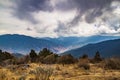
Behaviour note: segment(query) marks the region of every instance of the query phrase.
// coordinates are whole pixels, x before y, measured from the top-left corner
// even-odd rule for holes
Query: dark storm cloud
[[[70,23],[74,25],[74,24],[78,23],[79,19],[80,21],[81,16],[85,15],[85,21],[89,23],[91,23],[95,21],[95,19],[103,14],[103,9],[105,9],[107,11],[112,10],[110,8],[110,4],[114,1],[120,1],[120,0],[67,0],[67,2],[66,3],[62,2],[57,4],[56,6],[57,8],[63,10],[61,11],[65,11],[73,9],[77,9],[78,13],[76,16]]]
[[[53,31],[59,36],[68,35],[73,34],[77,34],[77,32],[72,31],[70,27],[69,27],[65,24],[59,21],[58,23],[58,27]]]
[[[82,14],[80,15],[84,15],[85,13],[85,20],[89,23],[90,23],[94,22],[95,18],[96,18],[102,15],[103,14],[102,10],[105,9],[107,10],[108,9],[110,5],[113,0],[75,0],[75,5],[76,3],[77,8],[80,12],[80,14],[78,14],[78,15]],[[90,10],[92,11],[89,11]]]
[[[52,8],[57,8],[58,10],[62,10],[63,12],[66,11],[74,9],[77,9],[77,14],[73,20],[71,21],[70,22],[71,25],[77,24],[81,19],[80,20],[81,16],[85,15],[85,21],[89,23],[91,23],[95,21],[95,19],[103,14],[103,10],[102,12],[103,9],[110,10],[112,10],[108,8],[110,8],[110,4],[114,1],[120,1],[118,0],[69,0],[61,1],[58,3],[57,3],[55,7],[52,7],[50,3],[50,0],[14,0],[16,4],[14,15],[15,15],[20,19],[24,19],[34,22],[32,23],[37,23],[37,19],[36,21],[31,15],[31,12],[37,11],[36,12],[41,10],[44,11],[51,11],[54,9]],[[93,11],[90,11],[91,10]]]
[[[65,24],[59,21],[58,24],[58,26],[56,30],[55,28],[55,33],[57,33],[57,35],[62,36],[60,35],[68,34],[70,32],[68,27],[66,26],[65,25]]]
[[[52,11],[52,8],[49,3],[49,0],[15,0],[16,6],[14,8],[15,10],[14,15],[20,19],[24,19],[32,21],[34,23],[38,22],[32,17],[31,12],[36,12],[41,10],[46,11]]]

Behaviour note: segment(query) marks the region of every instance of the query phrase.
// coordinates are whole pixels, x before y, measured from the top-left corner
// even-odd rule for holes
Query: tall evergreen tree
[[[37,59],[37,52],[36,54],[35,50],[31,49],[31,52],[29,53],[31,60],[31,62],[35,62]]]
[[[94,57],[94,60],[97,62],[101,61],[102,59],[100,55],[100,53],[101,52],[97,51]]]
[[[49,50],[50,49],[44,48],[43,50],[39,52],[39,56],[45,57],[52,54],[54,53]]]
[[[2,53],[2,50],[0,48],[0,53]]]

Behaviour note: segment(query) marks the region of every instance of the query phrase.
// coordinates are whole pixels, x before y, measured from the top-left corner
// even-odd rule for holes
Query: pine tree
[[[96,62],[100,62],[102,59],[100,55],[99,51],[97,51],[94,57],[94,59]]]
[[[29,53],[31,60],[31,62],[35,62],[37,59],[37,52],[36,54],[35,50],[32,49],[30,53]]]
[[[45,57],[52,54],[54,53],[49,50],[50,49],[44,48],[43,50],[39,52],[39,56]]]

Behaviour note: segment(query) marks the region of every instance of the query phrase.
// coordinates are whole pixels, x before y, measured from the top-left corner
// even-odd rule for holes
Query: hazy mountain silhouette
[[[54,43],[49,40],[44,39],[40,39],[27,36],[14,34],[15,35],[11,35],[10,34],[6,35],[1,35],[0,38],[0,49],[5,50],[16,53],[27,53],[31,50],[29,49],[36,49],[34,50],[39,51],[41,49],[46,47],[53,50],[54,51],[55,51],[57,50],[53,48],[58,47],[60,47],[60,45]]]
[[[47,48],[48,48],[53,51],[57,53],[64,52],[64,51],[72,49],[77,48],[90,43],[94,43],[106,40],[115,39],[120,37],[116,36],[99,36],[83,37],[65,37],[51,38],[47,37],[43,38],[37,38],[28,36],[15,34],[11,35],[12,34],[7,34],[5,35],[0,35],[0,49],[8,51],[14,53],[22,53],[24,54],[29,53],[30,49],[35,49],[37,51],[41,51],[39,50],[46,47]]]
[[[84,54],[88,54],[89,56],[93,56],[98,50],[102,56],[105,57],[116,56],[120,56],[120,39],[116,39],[114,40],[110,40],[97,43],[93,44],[89,44],[80,48],[75,49],[68,51],[62,54],[66,54],[69,53],[76,57],[82,56]]]

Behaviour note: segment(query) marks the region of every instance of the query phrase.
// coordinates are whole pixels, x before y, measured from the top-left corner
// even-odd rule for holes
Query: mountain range
[[[41,49],[46,47],[53,50],[53,51],[57,51],[57,49],[53,49],[57,47],[60,48],[61,48],[61,46],[57,44],[52,42],[52,41],[45,39],[41,38],[37,39],[39,38],[35,38],[28,36],[13,34],[15,35],[6,34],[8,35],[1,35],[0,38],[0,49],[15,53],[24,53],[25,54],[29,52],[31,48],[32,49],[35,49],[33,50],[39,51]]]
[[[97,51],[99,51],[101,56],[105,57],[120,56],[120,39],[116,39],[114,40],[110,40],[104,41],[97,43],[93,44],[89,44],[85,46],[79,48],[64,52],[62,55],[64,54],[68,54],[68,53],[73,55],[75,57],[79,57],[83,55],[84,54],[86,54],[91,57],[94,56]]]
[[[37,51],[37,52],[44,48],[47,48],[56,53],[62,53],[73,49],[80,48],[91,43],[97,43],[103,41],[114,39],[116,39],[120,38],[120,36],[101,36],[97,35],[99,36],[82,37],[65,37],[51,38],[47,37],[39,38],[22,35],[14,34],[6,34],[4,35],[0,35],[0,49],[14,53],[17,53],[28,54],[32,48],[33,49]]]

